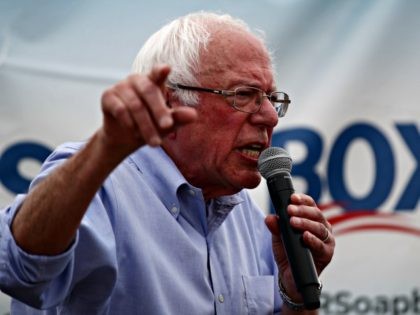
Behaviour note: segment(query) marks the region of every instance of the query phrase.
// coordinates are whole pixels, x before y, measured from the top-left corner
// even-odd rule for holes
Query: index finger
[[[160,128],[165,129],[172,127],[174,122],[172,116],[172,112],[166,104],[165,95],[165,81],[171,69],[167,66],[154,66],[146,76],[131,76],[131,82],[134,87],[136,92],[141,99],[144,106],[151,118]]]
[[[165,89],[165,83],[168,76],[171,70],[169,66],[167,65],[156,65],[158,66],[154,66],[148,75],[149,79],[152,81],[163,90]]]

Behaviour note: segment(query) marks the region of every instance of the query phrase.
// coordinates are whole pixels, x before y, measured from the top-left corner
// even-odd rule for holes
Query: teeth
[[[240,151],[244,154],[249,156],[253,158],[258,158],[260,154],[260,150],[258,149],[252,149],[246,148],[248,149],[243,149]]]

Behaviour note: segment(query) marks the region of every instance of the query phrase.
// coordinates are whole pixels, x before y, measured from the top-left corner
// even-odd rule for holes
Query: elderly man
[[[33,182],[28,196],[20,196],[2,213],[0,245],[0,285],[2,290],[12,296],[12,313],[21,314],[242,314],[297,313],[302,300],[296,287],[282,246],[275,215],[264,216],[243,188],[254,188],[261,182],[256,163],[260,152],[269,146],[274,127],[287,110],[288,98],[284,93],[276,91],[271,60],[262,40],[251,32],[244,23],[229,16],[201,12],[180,18],[165,26],[148,40],[137,57],[133,67],[136,73],[104,92],[102,99],[103,125],[86,143],[68,143],[59,147],[46,161],[39,176]],[[318,274],[331,260],[335,244],[328,223],[310,196],[295,194],[288,209],[293,227],[303,231],[303,239],[312,252]],[[279,294],[278,277],[284,294],[290,298],[283,304]]]

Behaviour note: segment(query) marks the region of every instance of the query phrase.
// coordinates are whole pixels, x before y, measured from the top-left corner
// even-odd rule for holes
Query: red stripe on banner
[[[370,230],[382,230],[400,232],[409,234],[414,235],[420,237],[420,230],[418,229],[400,226],[395,225],[381,224],[362,224],[357,226],[345,228],[333,231],[335,236],[351,233],[354,232]]]
[[[346,221],[364,217],[386,217],[384,218],[394,217],[398,215],[394,213],[380,213],[372,211],[368,211],[364,210],[365,211],[359,211],[347,212],[343,214],[339,215],[335,217],[328,218],[328,220],[332,225],[340,223]]]

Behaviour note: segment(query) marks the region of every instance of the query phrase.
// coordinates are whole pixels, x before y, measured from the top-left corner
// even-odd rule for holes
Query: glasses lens
[[[287,94],[282,92],[273,92],[270,96],[270,101],[273,105],[278,114],[278,117],[284,117],[286,113],[290,102],[289,98]]]
[[[260,103],[262,98],[263,92],[258,89],[250,87],[239,87],[235,89],[235,94],[234,107],[241,111],[252,113],[258,111]]]

